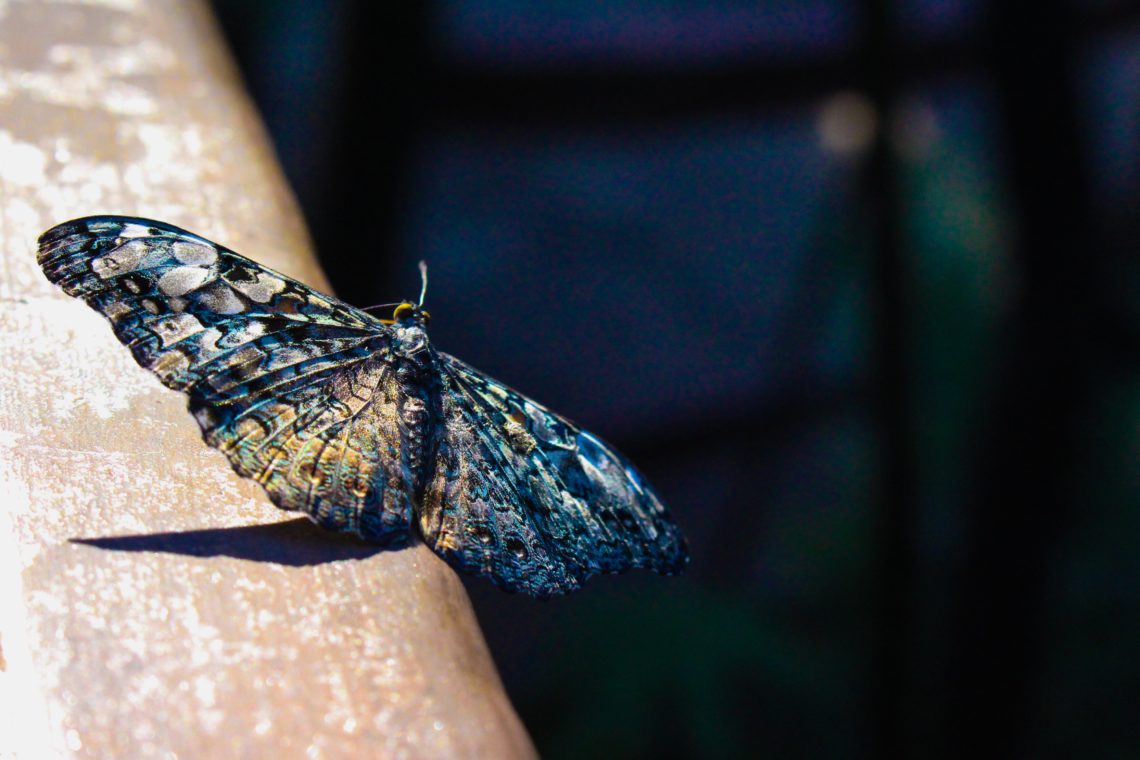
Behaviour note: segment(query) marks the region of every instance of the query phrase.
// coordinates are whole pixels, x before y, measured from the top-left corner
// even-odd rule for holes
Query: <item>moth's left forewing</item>
[[[398,461],[402,434],[395,422],[398,388],[387,356],[391,330],[373,317],[201,237],[159,221],[113,216],[77,219],[51,228],[40,237],[38,258],[47,278],[106,317],[138,363],[170,388],[186,393],[206,443],[222,451],[239,474],[257,480],[279,508],[302,511],[327,529],[353,532],[384,544],[406,539],[411,518],[411,487]]]

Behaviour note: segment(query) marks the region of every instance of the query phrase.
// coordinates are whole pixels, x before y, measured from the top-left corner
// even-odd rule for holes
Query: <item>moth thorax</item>
[[[395,339],[392,346],[394,353],[406,358],[413,358],[423,353],[427,350],[429,343],[426,332],[421,325],[413,323],[408,325],[400,325],[395,328]]]

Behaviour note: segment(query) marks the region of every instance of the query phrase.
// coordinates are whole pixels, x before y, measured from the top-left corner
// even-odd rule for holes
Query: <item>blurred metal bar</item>
[[[1018,0],[992,4],[988,34],[992,83],[996,86],[1003,147],[1017,235],[1014,260],[1016,297],[1007,329],[998,380],[977,455],[978,490],[965,515],[965,543],[952,630],[949,757],[968,756],[984,746],[986,754],[1004,757],[1035,756],[1033,741],[1046,637],[1050,563],[1077,503],[1071,476],[1078,460],[1081,404],[1089,397],[1092,279],[1099,251],[1088,205],[1090,183],[1086,175],[1076,83],[1080,39],[1075,5],[1061,0]]]
[[[878,126],[865,169],[865,197],[872,229],[874,290],[872,319],[874,360],[873,408],[877,420],[881,447],[880,470],[870,584],[873,641],[869,665],[869,757],[892,758],[908,755],[908,728],[909,664],[912,655],[915,575],[914,530],[917,509],[912,352],[907,343],[911,315],[907,303],[907,266],[899,169],[890,141],[889,125],[903,82],[902,46],[893,20],[894,4],[885,0],[865,0],[860,4],[863,25],[858,56],[863,84],[877,112]]]

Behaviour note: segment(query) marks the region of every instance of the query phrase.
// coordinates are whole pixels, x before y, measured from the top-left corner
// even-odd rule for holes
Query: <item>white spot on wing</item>
[[[232,348],[249,342],[264,334],[266,329],[265,324],[257,320],[250,320],[241,329],[237,329],[226,333],[219,341],[219,346],[227,348]]]
[[[134,308],[123,302],[110,302],[104,308],[104,313],[113,323],[127,315],[134,313]]]
[[[219,314],[236,314],[244,311],[245,305],[233,290],[220,283],[215,283],[209,287],[196,293],[199,303],[207,309]]]
[[[215,328],[208,328],[194,336],[194,341],[197,346],[197,352],[194,358],[194,364],[199,365],[207,363],[221,354],[226,350],[218,346],[218,341],[222,336],[221,332]]]
[[[268,303],[274,295],[285,291],[285,285],[284,281],[266,274],[258,274],[254,282],[230,282],[231,287],[242,293],[251,300],[258,303]]]
[[[152,263],[148,255],[152,251],[151,246],[143,239],[134,239],[123,244],[113,250],[105,256],[92,260],[92,271],[101,278],[105,279],[112,276],[145,268]]]
[[[175,258],[183,264],[194,265],[208,265],[214,263],[219,256],[214,246],[203,243],[183,241],[178,241],[172,244],[172,251]]]
[[[578,459],[587,475],[596,482],[603,485],[607,484],[609,479],[608,472],[613,465],[605,447],[597,438],[585,431],[580,431],[578,435]]]
[[[153,330],[161,340],[164,346],[168,346],[205,329],[199,320],[192,315],[184,313],[159,320],[155,325]]]
[[[152,234],[147,226],[134,223],[125,224],[119,234],[120,238],[128,239],[148,237]]]
[[[211,270],[207,268],[194,266],[185,266],[171,269],[162,276],[157,283],[160,290],[168,296],[182,296],[202,286],[211,278]]]
[[[286,346],[279,346],[271,352],[271,360],[270,367],[274,369],[278,369],[282,367],[300,363],[312,358],[312,353],[298,346]]]

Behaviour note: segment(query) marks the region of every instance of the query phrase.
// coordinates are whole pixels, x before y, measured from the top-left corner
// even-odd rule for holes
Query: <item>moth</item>
[[[397,304],[390,319],[380,319],[193,234],[157,220],[97,215],[57,225],[39,237],[38,261],[49,280],[105,316],[137,362],[168,387],[183,392],[207,444],[223,451],[238,474],[256,480],[279,508],[302,512],[325,529],[351,533],[381,545],[399,547],[417,535],[455,569],[487,578],[504,590],[544,597],[575,591],[588,576],[644,567],[667,575],[682,571],[689,558],[683,535],[652,488],[630,463],[596,436],[431,345],[427,332],[429,316],[421,299]]]

